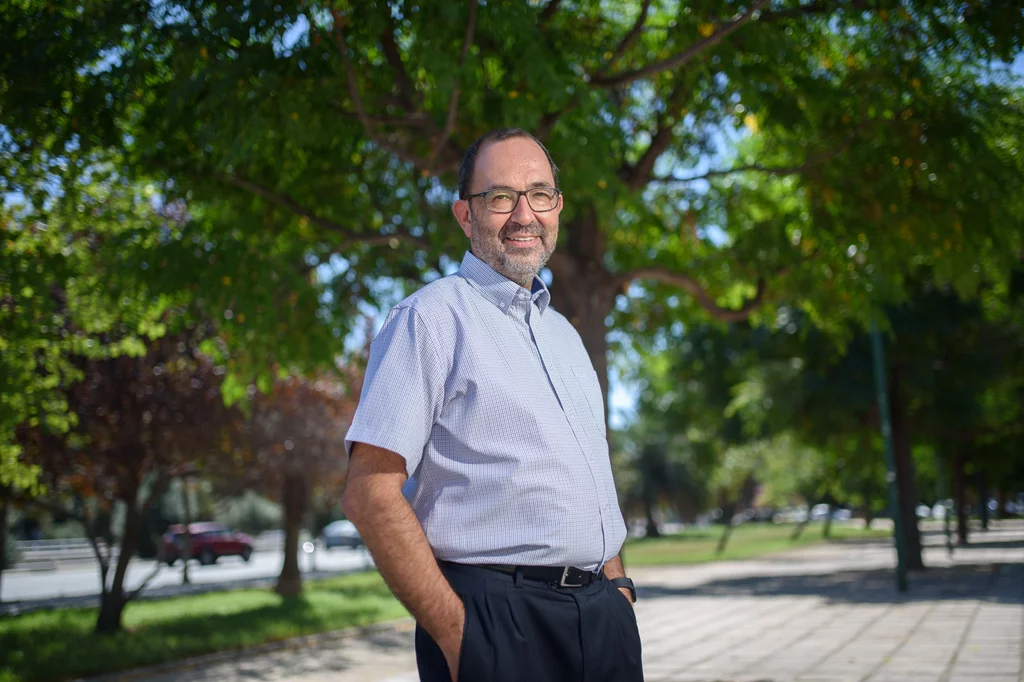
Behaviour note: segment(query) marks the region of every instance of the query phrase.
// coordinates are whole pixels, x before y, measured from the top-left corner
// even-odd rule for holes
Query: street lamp
[[[895,541],[897,553],[897,566],[896,575],[898,592],[907,592],[907,584],[902,515],[895,470],[891,420],[888,399],[886,370],[883,341],[878,327],[877,314],[872,317],[871,332],[874,370],[879,416],[884,444],[890,509],[893,517]]]
[[[184,530],[182,538],[183,584],[191,584],[188,567],[188,562],[192,555],[192,541],[190,528],[191,522],[191,513],[190,496],[197,473],[194,464],[189,463],[182,469],[180,474],[184,512]]]

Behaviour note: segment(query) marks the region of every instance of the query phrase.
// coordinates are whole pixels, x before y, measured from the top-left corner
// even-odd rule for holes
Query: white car
[[[363,546],[363,542],[359,533],[354,524],[348,520],[337,520],[324,527],[320,535],[320,539],[322,544],[325,549],[329,549],[333,547],[348,547],[355,548]]]

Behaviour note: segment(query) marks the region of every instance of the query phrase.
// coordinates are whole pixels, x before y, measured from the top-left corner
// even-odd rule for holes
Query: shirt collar
[[[467,251],[461,263],[459,272],[464,277],[489,301],[506,313],[514,302],[519,294],[526,293],[526,289],[497,272],[487,264],[475,256],[471,252]],[[542,314],[550,303],[550,293],[542,280],[535,276],[529,294]]]

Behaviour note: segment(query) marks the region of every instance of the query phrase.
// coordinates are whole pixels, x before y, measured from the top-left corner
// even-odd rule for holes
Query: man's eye
[[[511,201],[512,199],[512,194],[505,192],[498,192],[491,195],[491,200],[496,202]]]

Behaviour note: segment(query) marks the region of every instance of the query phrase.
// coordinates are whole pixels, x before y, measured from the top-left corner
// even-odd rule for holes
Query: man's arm
[[[618,554],[604,565],[604,572],[606,577],[610,580],[621,577],[625,577],[625,570]],[[619,587],[619,591],[629,600],[632,606],[632,596],[628,589]]]
[[[342,502],[343,512],[355,525],[373,557],[379,571],[393,593],[441,648],[452,672],[452,680],[456,679],[465,615],[465,606],[442,574],[419,522],[401,491],[407,477],[405,459],[392,451],[362,443],[353,445]]]

